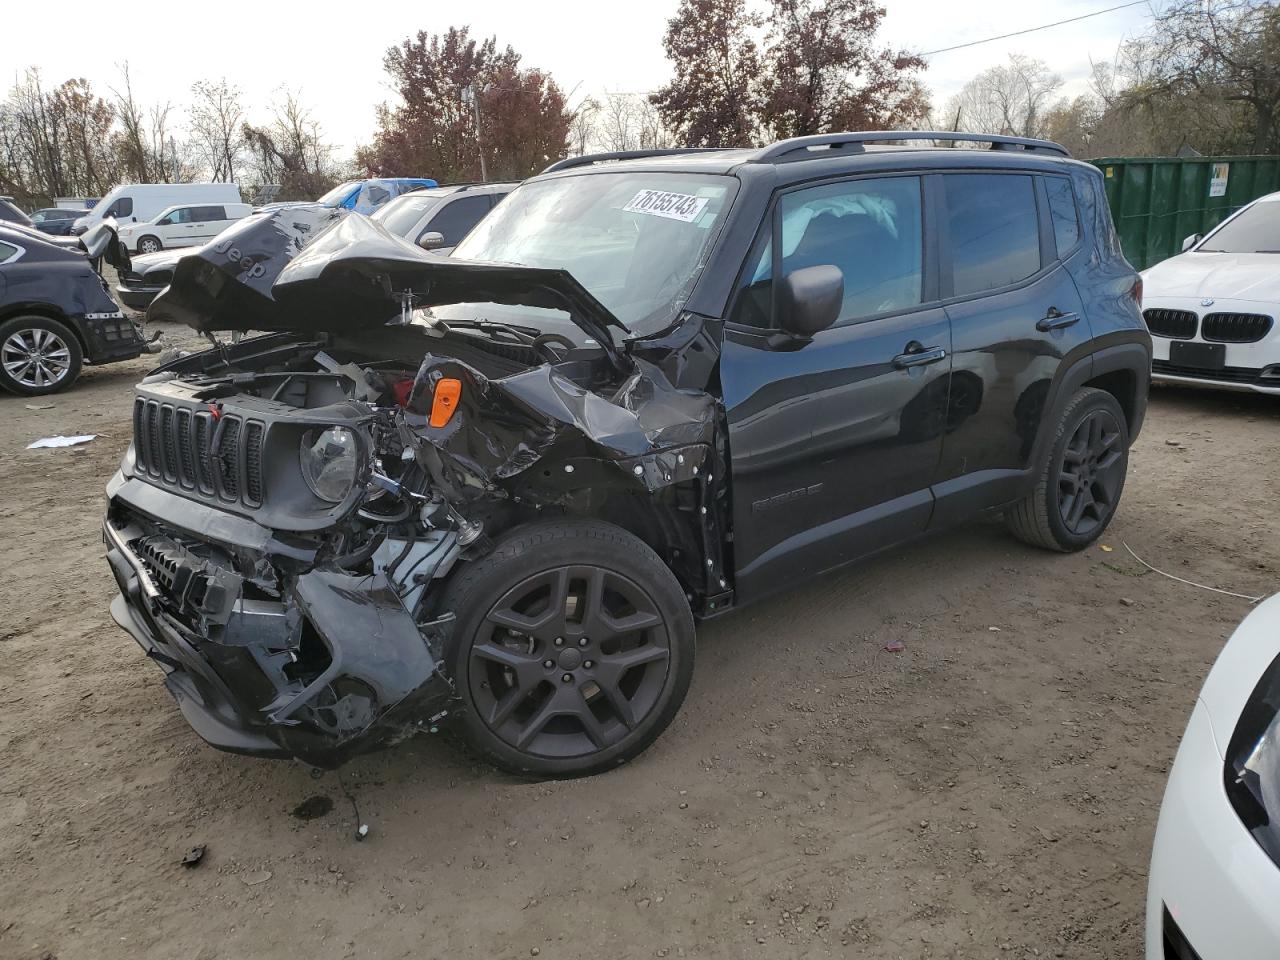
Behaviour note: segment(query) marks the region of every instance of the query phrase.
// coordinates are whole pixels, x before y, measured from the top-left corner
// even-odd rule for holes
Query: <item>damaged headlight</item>
[[[336,426],[309,430],[302,438],[300,449],[301,470],[308,486],[317,497],[331,503],[340,503],[348,496],[356,480],[359,452],[357,439],[353,431],[345,427]]]

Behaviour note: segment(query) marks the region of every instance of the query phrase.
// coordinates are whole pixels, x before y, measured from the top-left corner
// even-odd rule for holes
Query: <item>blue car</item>
[[[347,181],[335,187],[314,202],[335,209],[346,209],[368,215],[395,197],[416,190],[434,188],[438,185],[437,181],[427,178],[375,178],[371,179]],[[255,208],[260,211],[268,211],[302,204],[308,201],[269,203]]]

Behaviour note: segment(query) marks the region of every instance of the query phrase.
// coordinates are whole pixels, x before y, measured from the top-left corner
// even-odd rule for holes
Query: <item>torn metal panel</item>
[[[418,434],[472,473],[490,482],[515,476],[537,463],[554,443],[580,437],[599,458],[615,463],[625,476],[651,490],[693,477],[713,438],[717,411],[714,399],[706,393],[675,390],[657,366],[640,360],[635,371],[609,398],[582,387],[548,364],[498,380],[490,380],[464,362],[427,355],[419,370],[406,407],[406,419]],[[447,376],[464,382],[458,412],[444,427],[429,427],[428,416],[436,383]]]

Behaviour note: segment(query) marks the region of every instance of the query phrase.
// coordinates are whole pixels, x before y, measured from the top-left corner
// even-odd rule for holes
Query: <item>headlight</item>
[[[1276,658],[1264,674],[1246,705],[1228,746],[1225,776],[1226,791],[1231,804],[1261,847],[1280,865],[1280,658]]]
[[[354,432],[348,428],[335,426],[310,430],[302,438],[300,449],[300,464],[306,484],[316,496],[331,503],[339,503],[347,497],[355,483],[358,464],[358,443]]]

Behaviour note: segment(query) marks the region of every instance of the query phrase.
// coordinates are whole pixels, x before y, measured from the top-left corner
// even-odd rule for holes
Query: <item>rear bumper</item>
[[[86,314],[80,318],[79,323],[84,335],[86,348],[86,357],[90,362],[98,364],[131,359],[146,352],[146,343],[135,324],[116,309],[112,313]]]
[[[112,500],[104,524],[105,553],[120,591],[110,606],[113,618],[165,673],[165,684],[195,732],[217,749],[254,756],[298,759],[316,767],[335,768],[355,755],[384,747],[431,725],[450,709],[454,691],[442,673],[432,644],[381,575],[352,576],[341,571],[315,568],[292,579],[278,599],[245,599],[245,580],[230,567],[201,559],[178,548],[156,559],[168,541],[155,525]]]

